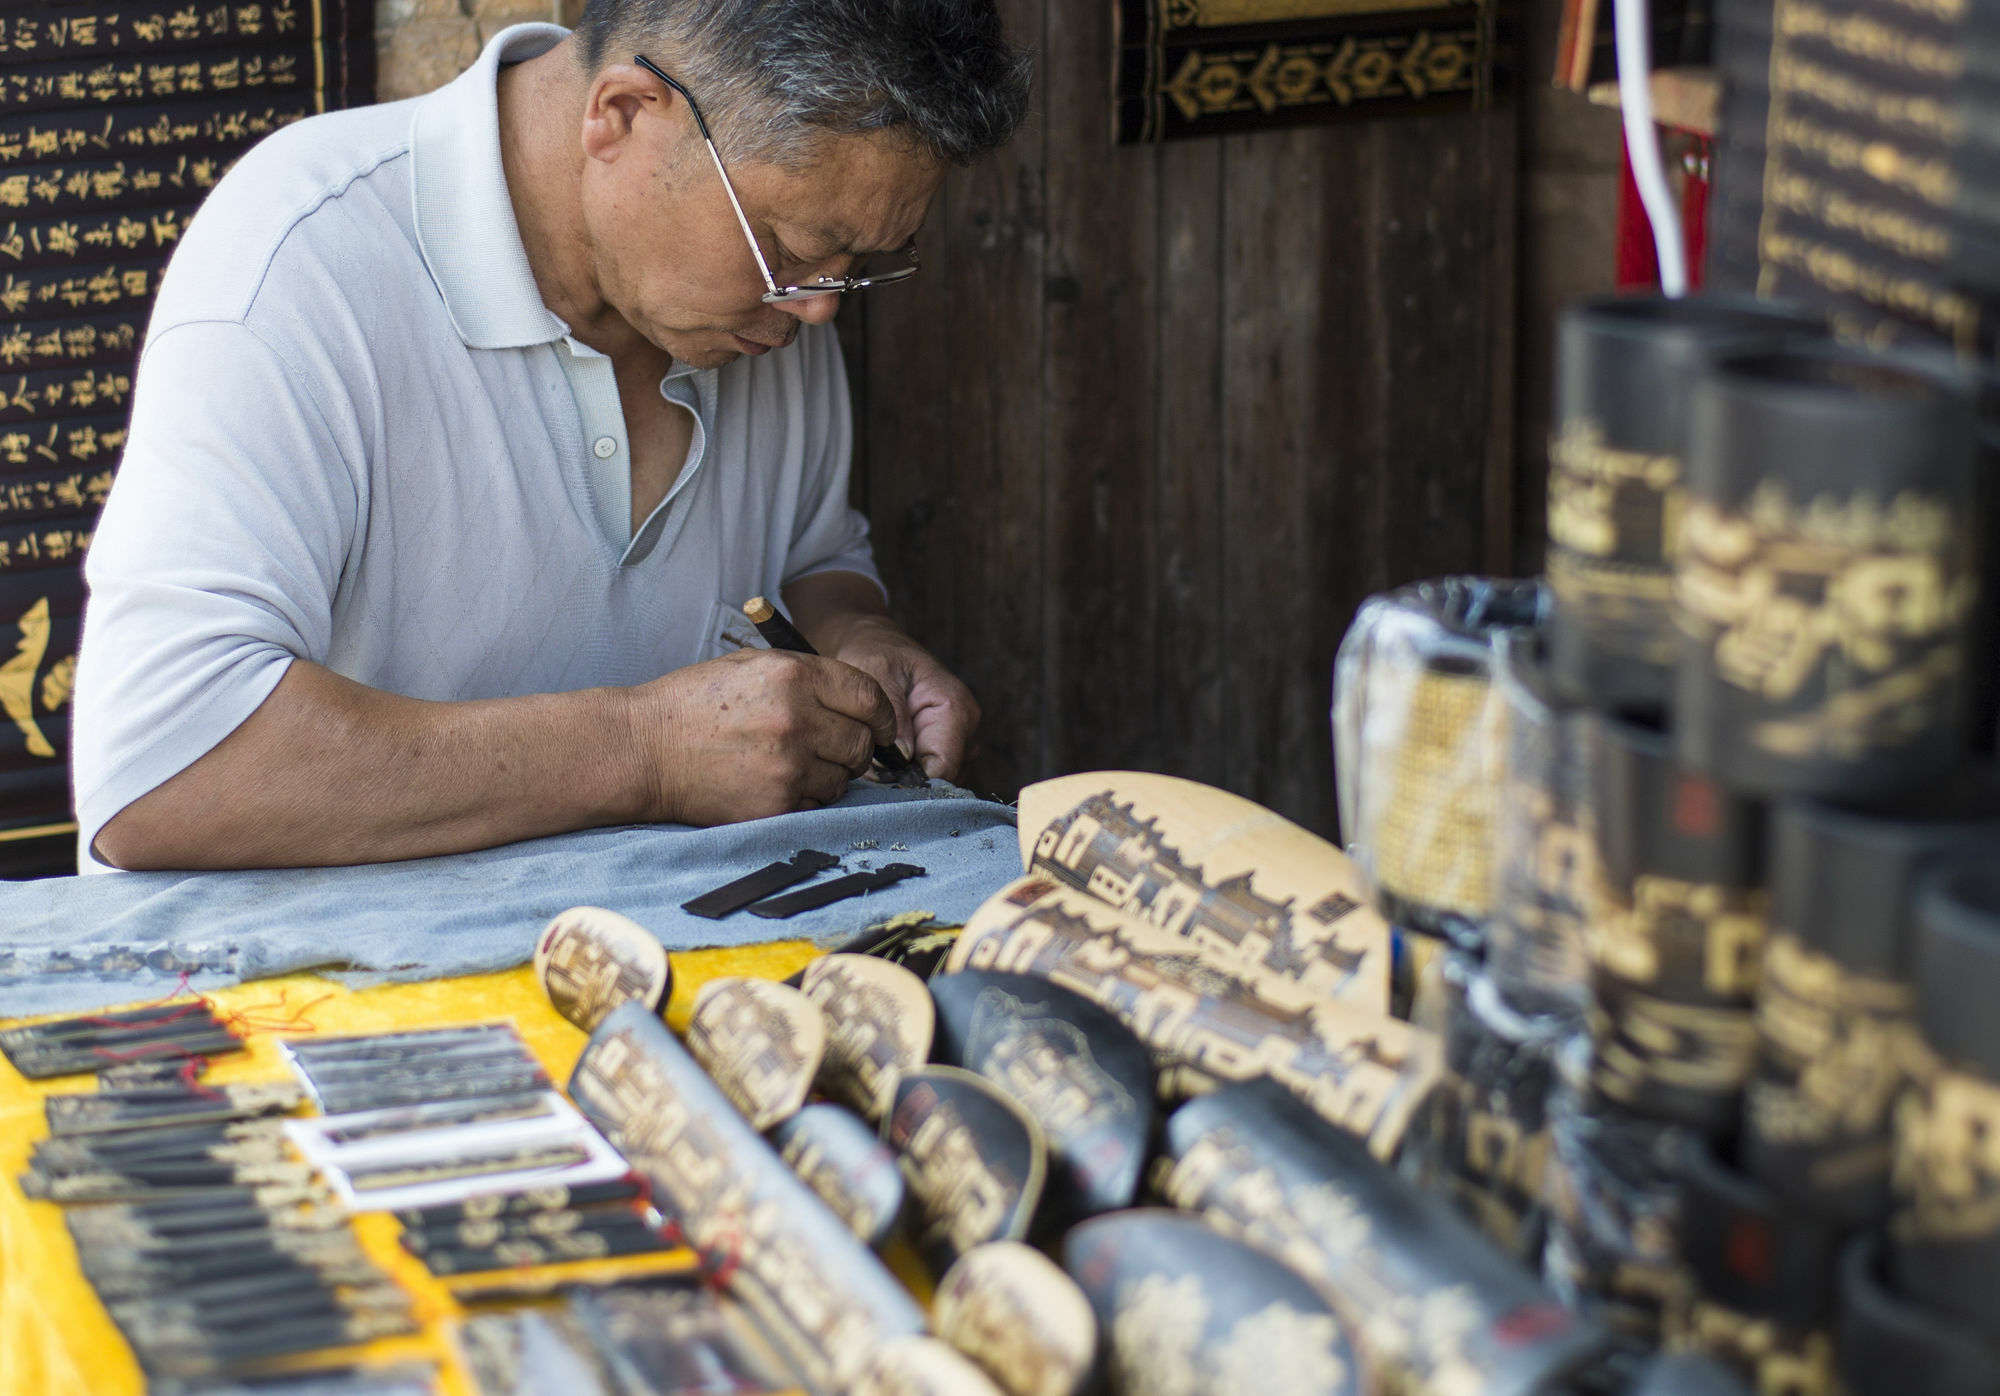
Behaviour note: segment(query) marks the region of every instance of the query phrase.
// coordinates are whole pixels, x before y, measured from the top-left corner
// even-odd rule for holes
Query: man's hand
[[[931,778],[955,779],[968,756],[982,715],[972,691],[922,646],[887,622],[856,628],[837,652],[839,660],[869,675],[880,685],[893,707],[897,742]]]
[[[786,587],[783,597],[795,624],[820,651],[871,676],[882,688],[894,710],[896,737],[929,777],[953,780],[972,753],[982,712],[970,689],[888,617],[874,583],[853,574],[824,572]]]
[[[705,826],[736,822],[832,803],[840,797],[848,780],[868,769],[874,744],[893,742],[899,718],[877,682],[850,665],[822,657],[748,649],[683,669],[629,691],[633,742],[658,784],[652,818]]]

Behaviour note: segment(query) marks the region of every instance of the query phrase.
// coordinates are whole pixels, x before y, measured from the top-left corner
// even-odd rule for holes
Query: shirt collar
[[[420,250],[462,341],[474,349],[520,348],[562,339],[565,327],[543,304],[515,219],[501,158],[497,106],[497,78],[501,65],[542,55],[569,32],[552,24],[515,24],[496,35],[464,75],[417,101],[411,139],[414,218]]]

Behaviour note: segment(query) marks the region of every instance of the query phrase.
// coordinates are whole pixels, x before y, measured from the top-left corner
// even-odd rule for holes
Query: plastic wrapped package
[[[1603,1373],[1609,1390],[1624,1390],[1670,1330],[1677,1326],[1691,1296],[1687,1275],[1678,1258],[1679,1196],[1676,1165],[1687,1131],[1680,1126],[1624,1114],[1588,1099],[1586,1042],[1574,1037],[1557,1054],[1558,1081],[1548,1101],[1550,1151],[1546,1176],[1548,1234],[1543,1256],[1543,1279],[1563,1303],[1597,1320],[1614,1334],[1619,1346]]]
[[[1492,893],[1492,851],[1499,755],[1495,742],[1498,718],[1492,681],[1497,637],[1511,630],[1537,623],[1544,597],[1538,582],[1456,577],[1415,584],[1364,602],[1340,647],[1335,666],[1333,723],[1340,815],[1349,849],[1371,882],[1379,910],[1396,925],[1476,948]]]
[[[1441,1030],[1446,1046],[1446,1077],[1421,1135],[1405,1152],[1414,1155],[1412,1172],[1421,1183],[1447,1197],[1510,1254],[1533,1263],[1542,1249],[1544,1172],[1549,1150],[1546,1107],[1554,1070],[1554,1054],[1571,1025],[1562,1019],[1525,1017],[1510,1010],[1466,955],[1452,954],[1444,970],[1446,1010]]]
[[[1581,1022],[1589,1002],[1589,962],[1584,923],[1597,875],[1596,839],[1590,785],[1596,727],[1585,709],[1564,704],[1554,698],[1542,661],[1539,635],[1525,630],[1510,634],[1500,643],[1496,682],[1502,716],[1500,804],[1495,823],[1493,913],[1487,929],[1487,969],[1503,999],[1519,1013],[1560,1015]]]

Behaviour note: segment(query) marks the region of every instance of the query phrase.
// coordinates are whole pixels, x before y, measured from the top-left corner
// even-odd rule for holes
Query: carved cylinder
[[[1600,869],[1589,912],[1592,989],[1592,1093],[1639,1114],[1678,1121],[1710,1134],[1734,1129],[1742,1091],[1755,1060],[1754,993],[1766,936],[1767,896],[1762,887],[1763,808],[1755,802],[1730,795],[1711,779],[1677,766],[1666,734],[1638,720],[1600,718],[1593,785]]]
[[[1919,784],[1950,763],[1963,744],[1960,708],[1975,599],[1974,398],[1968,381],[1929,357],[1873,355],[1828,345],[1722,356],[1700,372],[1693,395],[1685,510],[1675,562],[1674,613],[1682,638],[1674,701],[1678,754],[1685,763],[1745,792],[1863,799]]]
[[[1617,1338],[1613,1376],[1628,1380],[1653,1350],[1686,1301],[1686,1278],[1676,1253],[1680,1198],[1673,1181],[1684,1128],[1605,1107],[1587,1098],[1578,1053],[1570,1049],[1557,1058],[1563,1078],[1549,1100],[1551,1150],[1547,1168],[1548,1235],[1543,1258],[1543,1274],[1552,1291],[1568,1306],[1599,1321]]]
[[[1547,577],[1550,590],[1549,661],[1552,678],[1569,697],[1609,705],[1662,706],[1669,697],[1676,645],[1670,612],[1675,535],[1682,501],[1688,399],[1696,366],[1716,351],[1820,332],[1821,321],[1801,312],[1746,298],[1609,295],[1579,300],[1564,310],[1558,329],[1555,433],[1550,446]]]
[[[1966,1331],[1888,1288],[1881,1279],[1881,1240],[1871,1232],[1851,1241],[1840,1260],[1836,1366],[1848,1396],[1907,1396],[1916,1391],[1932,1396],[1989,1396],[2000,1388],[2000,1350],[1976,1330]]]
[[[1780,803],[1772,823],[1772,928],[1757,991],[1758,1060],[1746,1093],[1740,1159],[1746,1171],[1793,1200],[1856,1225],[1877,1219],[1887,1210],[1893,1105],[1906,1086],[1913,1028],[1909,949],[1914,937],[1910,908],[1914,886],[1926,862],[1985,847],[2000,839],[2000,791],[1987,776],[1967,775],[1906,806],[1862,815],[1810,800]]]
[[[1786,1369],[1803,1359],[1802,1371],[1829,1373],[1832,1341],[1828,1335],[1834,1259],[1841,1236],[1836,1226],[1785,1202],[1772,1191],[1721,1162],[1707,1142],[1692,1134],[1683,1139],[1680,1161],[1681,1208],[1677,1247],[1698,1292],[1683,1324],[1695,1347],[1713,1345],[1758,1377],[1758,1389],[1789,1389],[1787,1382],[1765,1383],[1767,1365]]]
[[[1422,1160],[1423,1181],[1449,1198],[1504,1249],[1522,1260],[1537,1261],[1542,1247],[1544,1174],[1549,1148],[1546,1102],[1564,1026],[1554,1019],[1525,1017],[1508,1009],[1485,976],[1453,964],[1446,970],[1465,979],[1452,996],[1443,1027],[1446,1072],[1428,1121]]]
[[[1916,1014],[1923,1038],[1934,1059],[1898,1112],[1894,1213],[1889,1234],[1888,1270],[1901,1292],[1985,1333],[2000,1327],[2000,840],[1979,858],[1943,866],[1926,877],[1917,896]]]
[[[1279,1257],[1312,1284],[1355,1332],[1371,1371],[1370,1389],[1403,1392],[1454,1392],[1466,1396],[1526,1396],[1553,1390],[1602,1353],[1605,1334],[1563,1307],[1526,1270],[1497,1250],[1452,1209],[1373,1158],[1361,1143],[1299,1108],[1275,1082],[1259,1080],[1230,1085],[1182,1106],[1167,1122],[1158,1187],[1172,1205],[1199,1213],[1210,1226]]]

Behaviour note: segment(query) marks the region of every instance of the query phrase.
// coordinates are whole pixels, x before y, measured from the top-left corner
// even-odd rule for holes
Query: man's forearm
[[[796,628],[822,653],[834,657],[845,646],[857,628],[880,627],[903,633],[890,617],[879,586],[858,573],[834,571],[814,574],[784,587],[782,598]]]
[[[600,825],[657,818],[645,764],[635,753],[624,690],[596,689],[563,694],[455,703],[427,702],[368,688],[306,661],[294,661],[273,693],[238,729],[198,761],[117,814],[97,836],[98,855],[127,869],[333,865],[432,856]]]

